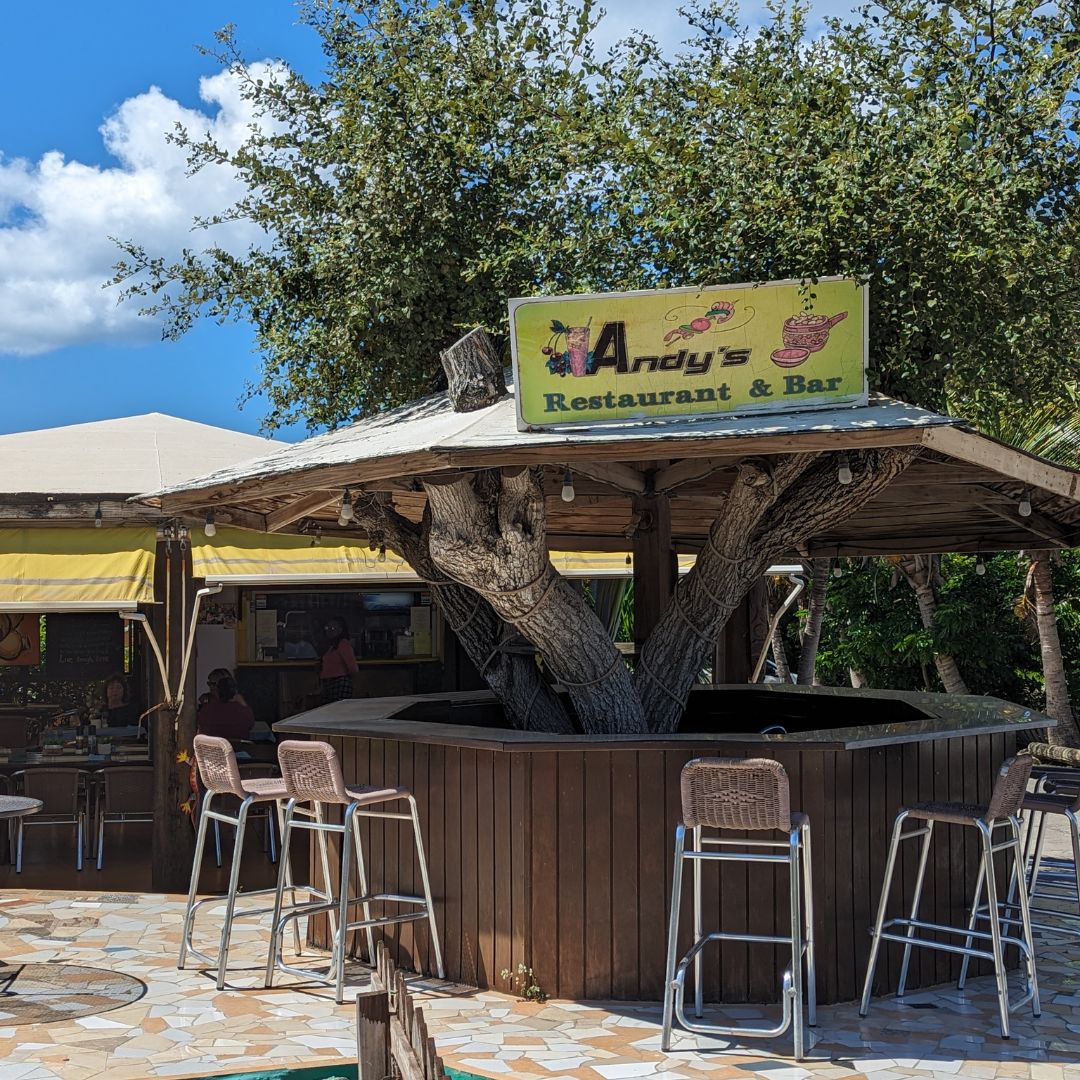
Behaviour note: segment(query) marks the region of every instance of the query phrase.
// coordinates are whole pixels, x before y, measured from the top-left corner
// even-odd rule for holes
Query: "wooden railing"
[[[357,998],[358,1080],[446,1080],[447,1074],[436,1052],[434,1039],[427,1034],[426,1023],[420,1006],[414,1002],[407,988],[403,973],[397,970],[384,944],[380,943],[376,951],[376,969],[372,977],[372,988],[360,993]]]

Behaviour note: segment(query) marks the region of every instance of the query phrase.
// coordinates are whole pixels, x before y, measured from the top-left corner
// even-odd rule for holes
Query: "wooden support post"
[[[768,616],[766,592],[766,584],[764,579],[754,585],[732,613],[726,624],[716,647],[713,678],[715,684],[748,683],[768,632]]]
[[[389,996],[383,987],[360,992],[357,996],[357,1028],[358,1074],[359,1080],[381,1080],[391,1074],[390,1041],[390,1019]]]
[[[634,579],[634,643],[638,654],[670,601],[676,580],[677,564],[671,541],[671,511],[669,498],[665,495],[642,495],[634,497],[634,510],[638,518],[638,525],[632,540]]]
[[[177,752],[182,748],[191,751],[195,728],[195,666],[193,662],[187,680],[185,700],[179,717],[174,709],[162,707],[153,712],[149,718],[154,776],[154,799],[152,845],[152,889],[157,892],[178,893],[187,890],[194,849],[194,834],[190,818],[180,810],[180,805],[194,797],[189,785],[189,766],[176,763]],[[196,583],[191,580],[190,547],[176,539],[159,543],[154,587],[160,602],[155,612],[155,631],[168,662],[169,678],[174,693],[180,677],[187,632],[192,614]],[[155,666],[153,683],[155,704],[170,699],[169,689],[163,686]]]

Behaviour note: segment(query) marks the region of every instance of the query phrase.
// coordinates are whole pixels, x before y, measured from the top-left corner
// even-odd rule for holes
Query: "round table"
[[[0,820],[13,819],[31,815],[40,811],[43,804],[41,800],[18,796],[10,796],[0,795]]]

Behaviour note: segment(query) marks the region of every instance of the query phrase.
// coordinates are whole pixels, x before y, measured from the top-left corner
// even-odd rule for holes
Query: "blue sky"
[[[214,60],[197,53],[196,44],[211,44],[214,30],[232,21],[245,56],[253,60],[283,57],[309,77],[319,74],[321,59],[316,35],[297,23],[293,0],[189,0],[168,4],[115,0],[100,4],[61,0],[56,3],[6,4],[0,54],[0,280],[0,433],[155,411],[248,431],[258,431],[265,407],[257,399],[238,409],[246,385],[258,375],[259,365],[247,328],[202,323],[177,343],[160,341],[160,326],[117,307],[100,286],[116,256],[108,235],[135,236],[164,253],[195,242],[188,233],[191,216],[229,196],[227,182],[184,180],[182,157],[166,146],[162,135],[176,119],[211,127],[220,135],[242,130],[244,109]],[[633,27],[644,28],[672,47],[679,39],[678,0],[609,0],[608,40]],[[818,0],[816,12],[848,9],[839,0]],[[762,4],[745,0],[744,11],[750,18],[761,16]],[[302,438],[302,428],[282,434],[285,438]]]

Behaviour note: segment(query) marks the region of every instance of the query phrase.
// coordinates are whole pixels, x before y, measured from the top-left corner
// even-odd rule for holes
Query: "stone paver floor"
[[[284,975],[279,988],[262,990],[261,970],[266,948],[265,920],[237,921],[228,989],[219,992],[204,971],[175,969],[183,909],[182,898],[154,895],[17,892],[0,896],[0,1080],[146,1080],[356,1062],[352,1005],[336,1006],[328,987],[301,987]],[[964,995],[951,987],[910,995],[906,1001],[875,1000],[869,1019],[861,1022],[853,1004],[821,1008],[809,1061],[794,1063],[789,1041],[728,1043],[679,1034],[673,1054],[659,1053],[659,1005],[626,1003],[527,1003],[416,979],[432,1032],[448,1064],[483,1076],[589,1080],[658,1076],[696,1080],[802,1080],[866,1076],[881,1080],[923,1077],[1029,1080],[1080,1080],[1080,940],[1042,937],[1038,945],[1044,1014],[1035,1020],[1027,1007],[1013,1014],[1014,1039],[998,1039],[992,979],[973,979]],[[738,1008],[728,1014],[743,1021],[758,1015],[754,1008]],[[351,973],[354,990],[365,983],[363,968]],[[210,933],[196,936],[211,951]]]

